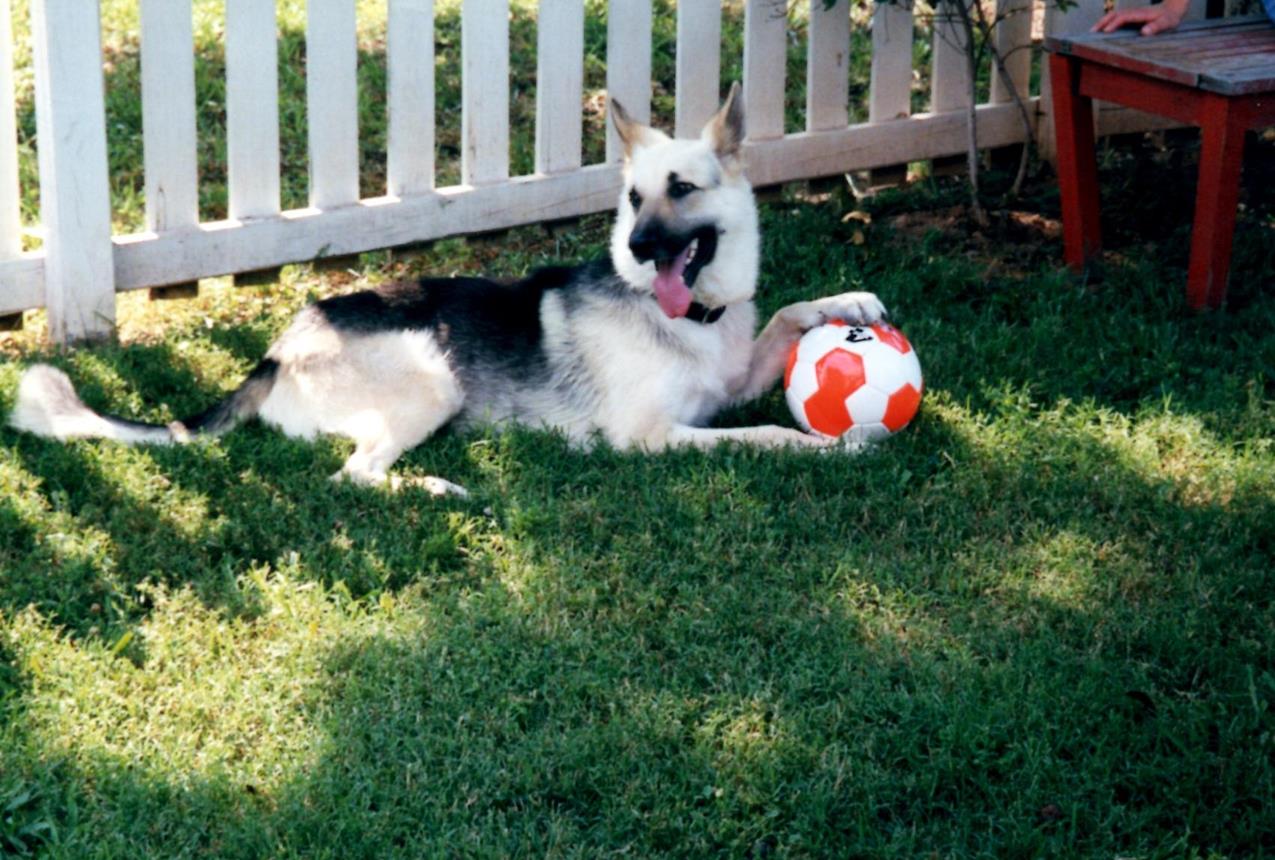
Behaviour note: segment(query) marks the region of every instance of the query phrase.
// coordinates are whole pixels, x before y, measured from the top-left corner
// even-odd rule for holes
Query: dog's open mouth
[[[656,277],[653,285],[656,298],[663,312],[670,318],[679,318],[685,316],[692,302],[691,290],[701,270],[714,260],[717,241],[717,232],[715,226],[707,225],[689,233],[689,241],[675,257],[655,259]]]

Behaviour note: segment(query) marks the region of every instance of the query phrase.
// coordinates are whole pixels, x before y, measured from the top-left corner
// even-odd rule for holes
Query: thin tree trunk
[[[968,79],[967,132],[967,159],[970,196],[971,215],[977,225],[984,228],[988,225],[988,218],[981,204],[979,196],[979,177],[977,127],[977,67],[980,52],[975,42],[973,22],[967,2],[978,3],[980,0],[948,0],[949,7],[956,9],[959,14],[965,40],[964,51],[966,59]]]

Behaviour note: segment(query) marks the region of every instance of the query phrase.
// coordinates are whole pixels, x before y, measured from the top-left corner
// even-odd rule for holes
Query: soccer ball
[[[854,429],[853,438],[861,442],[880,439],[902,430],[918,412],[923,390],[921,369],[915,350],[899,330],[883,322],[867,326],[851,326],[837,319],[807,332],[789,351],[784,379],[787,402],[798,423],[806,430],[828,437],[841,437]]]

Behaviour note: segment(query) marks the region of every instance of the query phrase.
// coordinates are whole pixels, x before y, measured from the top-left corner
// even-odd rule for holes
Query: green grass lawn
[[[652,455],[573,450],[552,433],[444,434],[402,459],[400,472],[441,475],[471,488],[469,501],[331,485],[347,442],[297,443],[257,424],[179,448],[49,443],[0,428],[0,852],[57,857],[1018,857],[1243,858],[1275,854],[1275,155],[1267,142],[1252,152],[1227,311],[1194,316],[1182,300],[1191,195],[1191,143],[1171,149],[1125,144],[1103,152],[1110,249],[1103,278],[1078,282],[1061,272],[1053,182],[1046,171],[989,231],[974,233],[959,219],[960,185],[929,181],[863,203],[870,224],[844,219],[850,204],[795,195],[765,207],[761,309],[848,289],[877,290],[919,350],[928,384],[921,416],[905,433],[858,457],[722,449]],[[529,227],[494,243],[440,242],[412,261],[371,253],[343,274],[288,267],[282,284],[251,289],[211,283],[195,301],[148,304],[137,294],[121,299],[121,344],[56,354],[39,345],[39,324],[0,341],[0,416],[8,410],[22,365],[38,357],[68,368],[92,406],[161,422],[206,406],[234,385],[306,299],[427,271],[519,274],[536,265],[603,254],[608,220],[599,216],[557,237]],[[720,420],[792,424],[779,391]]]
[[[300,444],[258,425],[181,448],[126,448],[97,441],[58,445],[0,430],[0,840],[48,856],[922,856],[1248,857],[1272,850],[1275,500],[1275,307],[1270,212],[1251,205],[1238,238],[1232,311],[1195,317],[1181,305],[1185,223],[1149,246],[1128,225],[1157,223],[1134,206],[1178,175],[1142,153],[1113,153],[1109,182],[1132,169],[1136,179],[1113,193],[1137,218],[1113,226],[1114,251],[1104,282],[1080,286],[1058,272],[1058,243],[1007,223],[994,238],[916,224],[963,196],[959,187],[932,185],[874,200],[863,246],[838,202],[767,207],[763,308],[856,286],[878,290],[920,349],[929,385],[921,418],[904,434],[860,457],[765,453],[735,448],[653,456],[570,449],[554,434],[444,435],[404,458],[403,472],[441,474],[472,488],[472,501],[445,501],[330,485],[347,443]],[[607,225],[599,217],[560,241],[528,228],[496,246],[446,242],[410,265],[369,254],[358,273],[325,280],[299,267],[278,288],[208,290],[198,301],[152,307],[126,300],[124,344],[52,356],[71,370],[91,404],[155,421],[201,407],[232,386],[307,294],[349,288],[418,269],[517,272],[543,259],[601,254]],[[9,343],[0,396],[9,400],[22,360],[42,354],[29,334]],[[723,421],[790,421],[778,392]],[[1047,179],[1025,209],[1052,212]],[[1156,199],[1167,209],[1189,199],[1189,187]]]

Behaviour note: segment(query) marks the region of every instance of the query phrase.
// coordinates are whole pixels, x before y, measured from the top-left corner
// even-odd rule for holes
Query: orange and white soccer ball
[[[787,402],[798,423],[807,430],[828,437],[841,437],[854,429],[853,438],[861,442],[880,439],[902,430],[918,412],[923,390],[922,372],[915,350],[899,330],[883,322],[867,326],[852,326],[836,320],[808,331],[790,350],[784,380]]]

